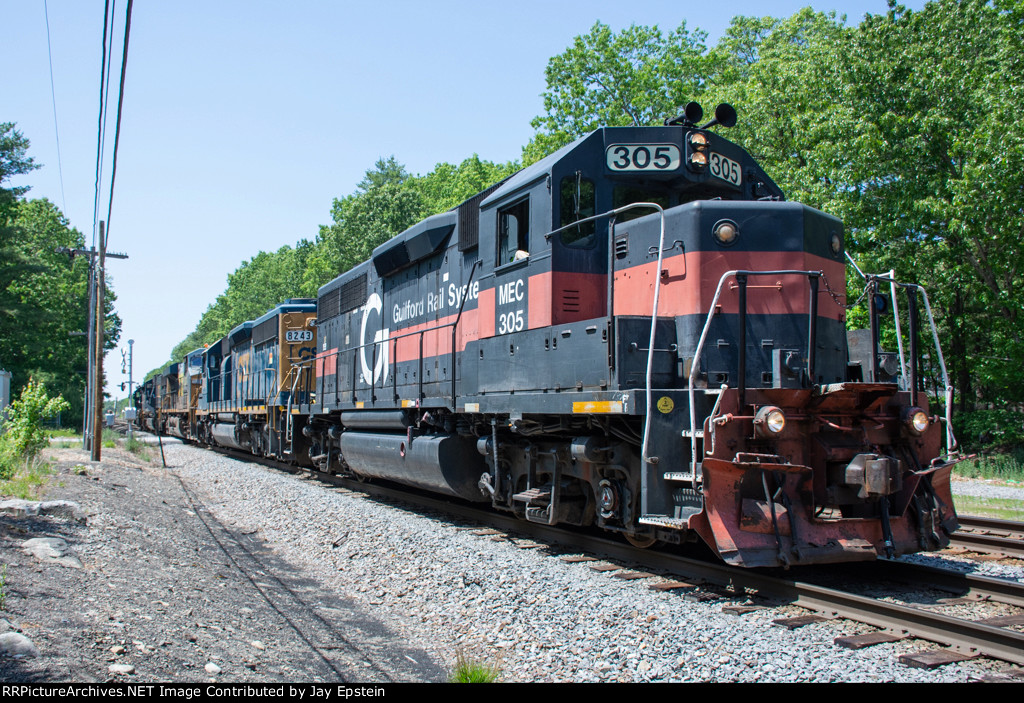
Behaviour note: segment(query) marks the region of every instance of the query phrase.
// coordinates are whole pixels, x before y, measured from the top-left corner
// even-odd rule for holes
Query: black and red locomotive
[[[699,108],[663,126],[598,129],[447,212],[430,217],[377,248],[371,258],[319,289],[313,370],[276,425],[290,436],[261,450],[326,471],[392,480],[492,506],[532,521],[594,526],[620,533],[637,545],[702,538],[726,561],[751,567],[856,560],[944,547],[956,523],[948,481],[954,460],[943,448],[943,422],[930,415],[917,370],[916,286],[903,287],[910,303],[910,355],[901,373],[879,349],[875,280],[871,279],[872,330],[852,348],[846,332],[844,230],[838,218],[790,201],[747,152],[709,129],[716,122],[730,127],[736,112],[721,105],[714,121],[699,128]]]

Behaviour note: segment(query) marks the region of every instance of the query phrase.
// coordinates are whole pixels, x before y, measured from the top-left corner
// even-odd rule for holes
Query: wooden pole
[[[96,279],[95,345],[94,408],[93,437],[91,460],[97,462],[101,461],[101,452],[103,421],[103,351],[105,320],[104,307],[105,291],[105,222],[99,221],[99,262]]]

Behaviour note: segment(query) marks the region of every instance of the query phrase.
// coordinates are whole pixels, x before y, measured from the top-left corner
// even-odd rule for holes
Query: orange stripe
[[[551,326],[552,322],[552,308],[551,301],[552,275],[549,271],[528,277],[528,314],[527,329],[534,329]]]
[[[716,251],[696,251],[663,259],[663,272],[658,314],[667,317],[699,314],[706,316],[721,275],[730,270],[754,270],[801,269],[824,272],[830,285],[845,299],[845,268],[844,263],[807,253],[796,252]],[[809,285],[805,276],[797,275],[753,276],[748,278],[747,309],[748,314],[808,314]],[[616,315],[650,316],[657,262],[652,262],[615,272],[614,311]],[[819,316],[843,321],[845,310],[833,303],[824,284],[819,284]],[[726,280],[718,304],[724,314],[738,314],[738,296],[734,280]]]
[[[478,298],[477,338],[485,338],[494,336],[495,332],[495,289],[493,287],[485,289],[480,289]]]

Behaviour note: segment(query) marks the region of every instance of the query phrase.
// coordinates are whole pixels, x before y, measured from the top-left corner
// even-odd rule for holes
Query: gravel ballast
[[[923,643],[906,641],[853,652],[833,645],[834,637],[870,629],[848,622],[820,623],[789,632],[770,623],[781,615],[778,609],[759,610],[739,617],[722,612],[722,603],[690,603],[678,593],[658,593],[643,581],[625,582],[591,570],[587,564],[569,564],[536,550],[517,548],[512,542],[475,535],[459,526],[251,464],[244,466],[246,481],[237,480],[238,465],[230,460],[183,447],[172,454],[177,473],[217,506],[213,510],[224,521],[255,530],[276,553],[336,589],[371,607],[441,661],[450,661],[457,650],[500,664],[507,681],[965,681],[992,666],[975,662],[924,672],[897,664],[897,654],[921,648]]]
[[[164,680],[363,680],[386,681],[443,680],[459,654],[500,667],[503,681],[963,682],[1011,666],[988,660],[974,660],[927,671],[898,664],[899,654],[935,647],[914,639],[853,651],[835,646],[833,639],[873,629],[843,620],[816,623],[792,631],[771,625],[775,618],[807,613],[792,606],[771,607],[736,616],[722,610],[738,600],[691,602],[679,592],[653,592],[650,580],[625,581],[592,570],[587,563],[569,564],[543,549],[520,549],[513,540],[477,535],[458,523],[294,475],[180,444],[166,446],[168,469],[107,469],[101,478],[70,475],[52,497],[78,499],[89,516],[87,527],[69,521],[22,537],[64,537],[83,564],[82,570],[33,562],[20,551],[14,583],[30,568],[76,575],[86,589],[67,598],[96,601],[87,613],[64,626],[88,630],[79,638],[60,632],[32,638],[41,657],[20,660],[20,670],[0,661],[0,678],[23,672],[53,672],[44,662],[73,640],[103,654],[101,670],[84,656],[69,680],[148,677]],[[135,567],[145,593],[125,608],[118,589],[132,586],[84,577],[110,568],[110,559],[126,557],[112,531],[139,530],[151,539],[176,541],[197,555],[194,566],[146,563]],[[159,528],[147,524],[157,517],[153,507],[125,507],[140,496],[126,495],[113,504],[75,482],[113,483],[118,471],[131,471],[140,482],[132,487],[167,513]],[[110,617],[130,630],[147,617],[166,622],[165,633],[139,645],[110,634]],[[158,599],[147,591],[189,582],[188,597],[171,594]],[[5,562],[18,541],[9,529],[2,545]],[[134,665],[134,674],[107,673],[112,664]],[[28,606],[13,600],[13,626]],[[310,664],[310,645],[328,664]],[[1009,567],[1005,576],[1024,579],[1024,569]],[[225,598],[230,591],[244,596],[245,604]],[[127,654],[109,652],[127,641]],[[117,516],[119,510],[134,510],[130,518]],[[176,535],[176,521],[188,529]],[[169,663],[154,665],[165,654]]]

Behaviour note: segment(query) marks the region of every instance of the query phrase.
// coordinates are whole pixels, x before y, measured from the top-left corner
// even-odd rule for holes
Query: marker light
[[[718,243],[723,246],[730,246],[735,242],[738,236],[738,228],[736,224],[730,220],[722,220],[715,224],[713,231],[713,236]]]

